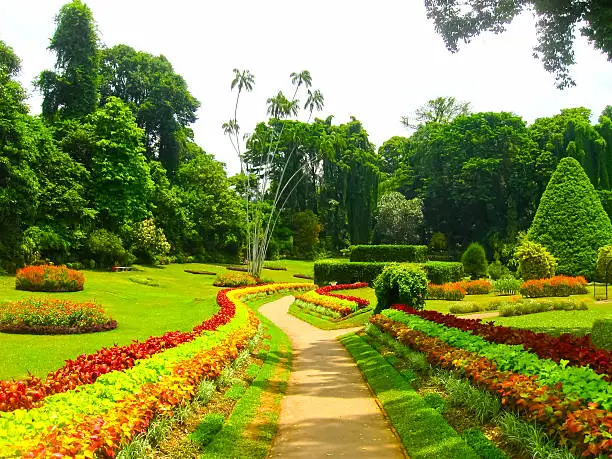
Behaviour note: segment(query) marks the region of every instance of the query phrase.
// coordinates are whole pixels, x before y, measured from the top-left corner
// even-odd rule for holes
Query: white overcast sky
[[[334,115],[334,123],[344,123],[353,115],[362,122],[377,147],[393,135],[409,135],[398,120],[430,99],[440,96],[451,96],[471,102],[473,111],[510,111],[522,116],[529,124],[538,117],[551,116],[563,108],[582,106],[590,108],[597,117],[604,107],[612,103],[612,64],[580,37],[576,44],[577,65],[571,70],[578,87],[562,91],[555,89],[553,77],[544,71],[540,62],[532,58],[532,49],[536,42],[534,19],[529,15],[520,16],[503,35],[487,34],[462,47],[457,55],[449,53],[425,13],[423,0],[312,0],[300,2],[292,0],[228,1],[88,0],[103,42],[107,47],[122,43],[153,54],[164,54],[186,80],[192,93],[201,103],[198,120],[193,127],[198,144],[227,164],[230,173],[237,172],[237,160],[229,142],[222,132],[221,124],[232,116],[234,96],[230,90],[233,68],[248,69],[257,77],[254,91],[242,98],[238,119],[243,131],[251,132],[256,122],[266,120],[265,100],[281,89],[288,95],[292,93],[289,75],[307,68],[313,76],[313,87],[321,90],[325,98],[325,109],[318,116]],[[65,0],[0,0],[0,36],[22,59],[23,68],[20,79],[33,94],[29,101],[34,113],[40,113],[40,97],[34,92],[30,83],[41,70],[53,68],[54,57],[46,48],[55,29],[54,18]]]

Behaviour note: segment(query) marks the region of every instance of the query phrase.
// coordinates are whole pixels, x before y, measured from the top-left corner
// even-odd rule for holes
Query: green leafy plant
[[[557,260],[548,251],[543,245],[523,237],[520,241],[520,243],[515,252],[515,256],[518,260],[519,267],[518,274],[525,280],[548,278],[554,277],[557,265]]]
[[[253,277],[246,273],[236,272],[230,272],[217,275],[213,284],[218,287],[234,287],[256,285],[258,281]]]
[[[493,288],[496,294],[500,296],[511,295],[515,295],[518,293],[521,286],[523,282],[519,279],[515,279],[512,275],[507,277],[503,277],[493,282]]]
[[[424,262],[427,257],[428,247],[423,245],[392,245],[382,244],[380,245],[359,245],[351,247],[351,251],[350,258],[351,262]]]
[[[383,270],[389,263],[377,262],[349,262],[345,260],[340,260],[329,259],[325,260],[319,260],[314,263],[314,278],[315,284],[323,286],[335,282],[343,284],[348,284],[358,282],[366,282],[371,283]]]
[[[570,156],[561,159],[544,192],[528,234],[529,239],[544,245],[558,260],[557,272],[575,276],[581,275],[588,277],[592,275],[598,248],[612,243],[612,225],[589,178],[578,161]]]
[[[593,344],[601,349],[612,350],[612,319],[599,319],[594,322],[592,330],[590,337]]]
[[[460,281],[464,275],[464,268],[462,263],[458,262],[429,261],[424,264],[424,269],[430,282],[436,284],[441,284]]]
[[[465,273],[475,278],[478,278],[486,276],[488,267],[485,250],[480,244],[474,242],[470,244],[463,254],[461,260]]]
[[[100,229],[95,231],[89,236],[88,247],[99,267],[109,267],[117,265],[128,265],[133,261],[133,257],[125,250],[122,239],[117,235],[104,229]]]
[[[422,309],[425,303],[425,299],[427,292],[427,278],[425,274],[421,269],[397,264],[391,264],[383,269],[382,273],[378,276],[374,282],[374,287],[377,299],[377,305],[375,309],[375,314],[387,308],[393,304],[398,303],[408,304],[417,309]]]

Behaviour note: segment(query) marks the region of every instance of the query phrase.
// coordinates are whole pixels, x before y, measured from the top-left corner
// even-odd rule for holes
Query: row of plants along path
[[[341,319],[366,307],[370,304],[368,300],[354,296],[332,293],[334,291],[343,290],[358,289],[368,287],[368,283],[362,282],[363,283],[344,284],[328,285],[300,295],[296,295],[294,305],[306,310],[314,312],[335,319]]]
[[[33,457],[93,456],[97,454],[113,456],[121,445],[146,429],[151,419],[156,415],[163,414],[194,397],[202,380],[216,378],[237,355],[256,332],[258,320],[242,299],[283,291],[310,289],[312,284],[274,284],[219,292],[221,312],[188,334],[188,339],[178,345],[150,355],[142,354],[138,365],[118,346],[108,354],[104,352],[93,354],[93,359],[100,367],[129,362],[127,367],[113,368],[118,370],[95,376],[95,381],[87,385],[81,378],[93,377],[90,371],[82,372],[80,367],[72,367],[77,379],[73,383],[37,400],[37,405],[27,410],[20,409],[0,415],[0,457],[28,456]],[[17,381],[8,390],[16,389],[26,383]],[[72,390],[76,381],[80,382],[79,391]],[[105,354],[110,356],[109,362],[103,362]],[[202,333],[214,329],[215,333]]]

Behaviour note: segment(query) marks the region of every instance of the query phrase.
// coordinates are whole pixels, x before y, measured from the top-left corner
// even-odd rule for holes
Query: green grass
[[[263,459],[267,457],[277,428],[279,405],[289,377],[291,365],[292,349],[288,336],[266,318],[258,314],[259,318],[267,328],[267,333],[271,336],[270,349],[266,354],[265,361],[255,379],[238,402],[221,430],[214,439],[203,451],[200,457],[204,459],[213,458],[237,457],[249,459]],[[251,308],[256,310],[262,305],[285,295],[281,294],[255,300],[248,303]],[[257,411],[263,398],[272,395],[274,408],[262,413]],[[256,423],[257,435],[251,435],[249,439],[242,435],[244,431],[256,417],[261,421]],[[277,388],[271,387],[269,380],[273,375],[278,380],[281,392],[275,392]]]
[[[446,421],[439,412],[429,406],[423,398],[419,396],[406,379],[391,366],[383,357],[356,334],[349,334],[339,339],[352,355],[376,395],[381,402],[395,429],[399,435],[408,453],[412,459],[429,458],[456,458],[475,459],[479,457],[452,428]]]
[[[219,288],[212,286],[214,277],[185,273],[183,269],[206,270],[219,273],[227,272],[224,266],[212,264],[174,264],[156,268],[141,268],[141,272],[112,272],[85,271],[85,288],[82,292],[61,293],[26,292],[15,290],[15,276],[0,276],[0,301],[16,300],[27,297],[46,297],[67,298],[77,301],[90,301],[94,299],[101,304],[108,314],[119,322],[117,329],[107,332],[77,335],[30,335],[0,334],[0,348],[4,352],[0,368],[0,379],[20,378],[26,376],[28,372],[40,377],[62,366],[66,359],[73,359],[82,354],[93,353],[103,347],[128,344],[133,340],[144,340],[150,336],[158,336],[173,330],[188,331],[219,310],[215,299]],[[287,271],[264,271],[264,277],[277,282],[306,282],[292,277],[294,273],[307,271],[312,268],[313,262],[288,260],[283,262],[288,267]],[[152,287],[131,281],[136,276],[150,279],[160,287]]]

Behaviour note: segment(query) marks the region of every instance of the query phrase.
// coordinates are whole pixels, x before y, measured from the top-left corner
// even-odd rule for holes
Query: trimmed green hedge
[[[375,262],[351,262],[343,260],[338,260],[329,259],[316,261],[314,265],[314,283],[321,286],[330,284],[331,282],[344,283],[365,282],[372,283],[375,278],[381,273],[383,269],[389,263]]]
[[[428,247],[423,245],[392,245],[359,245],[351,247],[350,262],[425,262],[428,254]]]
[[[424,269],[430,282],[436,284],[440,284],[460,281],[464,275],[463,263],[459,262],[449,262],[431,261],[424,264]]]
[[[612,350],[612,319],[599,319],[594,322],[591,334],[591,340],[594,345],[602,349]]]

